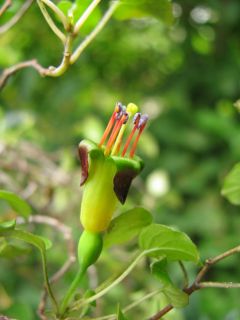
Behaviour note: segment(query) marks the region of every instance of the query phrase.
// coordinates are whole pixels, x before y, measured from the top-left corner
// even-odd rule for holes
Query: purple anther
[[[123,122],[123,124],[126,124],[129,118],[129,115],[125,110],[124,115],[126,117]]]
[[[138,125],[138,129],[143,128],[146,124],[148,120],[149,116],[147,114],[143,114],[145,115],[142,115],[139,121]]]
[[[138,112],[134,115],[133,120],[133,124],[136,124],[139,120],[141,117],[141,113]]]

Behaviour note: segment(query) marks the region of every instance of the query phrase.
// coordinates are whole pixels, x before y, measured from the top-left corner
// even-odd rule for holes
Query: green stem
[[[94,295],[86,299],[75,302],[72,308],[70,309],[73,311],[78,309],[85,305],[90,303],[98,299],[104,295],[115,286],[121,282],[134,268],[143,257],[150,253],[159,251],[159,248],[153,248],[141,252],[121,274],[113,281],[106,287],[105,287]]]
[[[70,63],[72,64],[75,63],[78,58],[85,49],[94,39],[104,27],[111,17],[117,8],[120,4],[119,0],[114,2],[113,1],[109,8],[104,15],[97,25],[92,31],[80,44],[75,50],[72,55],[70,59]]]
[[[69,303],[73,296],[81,281],[86,272],[86,269],[84,269],[80,268],[74,279],[71,284],[69,288],[64,297],[60,307],[60,314],[63,315]]]

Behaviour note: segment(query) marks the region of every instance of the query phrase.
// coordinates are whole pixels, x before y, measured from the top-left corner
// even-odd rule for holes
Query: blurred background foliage
[[[79,187],[80,169],[76,149],[79,141],[84,138],[99,140],[116,101],[137,103],[143,112],[149,113],[151,120],[140,142],[138,153],[144,160],[146,165],[141,177],[136,180],[124,208],[119,207],[119,212],[139,204],[152,211],[155,222],[173,225],[186,232],[197,243],[203,260],[239,244],[240,217],[238,208],[231,205],[219,195],[225,175],[240,158],[240,139],[239,116],[232,104],[239,98],[240,78],[240,5],[239,0],[220,1],[216,0],[197,1],[187,0],[173,3],[175,20],[171,28],[153,18],[125,21],[112,20],[72,67],[60,78],[41,78],[34,70],[26,69],[12,77],[0,95],[0,187],[17,193],[25,197],[34,208],[34,212],[54,216],[73,228],[74,236],[77,242],[81,229],[78,218],[82,191]],[[37,319],[36,308],[39,300],[42,278],[38,254],[31,248],[31,255],[20,254],[12,260],[2,259],[0,266],[0,312],[22,320]],[[35,58],[45,66],[59,64],[63,49],[44,21],[35,3],[20,22],[0,38],[0,67],[4,68],[23,60]],[[240,319],[239,290],[206,289],[193,295],[187,308],[170,313],[165,319],[183,320],[233,320]],[[146,274],[147,267],[144,262],[132,276],[108,294],[98,305],[95,315],[102,315],[114,312],[118,300],[122,306],[157,288],[156,281]],[[117,247],[105,253],[90,277],[94,285],[119,269],[121,262],[129,260],[129,254],[134,248],[133,244],[123,248]],[[61,236],[49,228],[30,225],[30,229],[49,236],[54,241],[54,247],[48,253],[51,274],[63,263],[67,254]],[[208,279],[218,281],[240,281],[239,257],[233,257],[213,269]],[[157,311],[163,303],[163,297],[158,297],[144,303],[129,315],[129,319],[143,319]],[[55,288],[60,297],[76,270],[76,265]],[[8,217],[15,214],[0,202],[1,217]],[[177,265],[172,271],[177,281],[181,281]],[[188,266],[190,274],[194,277],[195,268]]]

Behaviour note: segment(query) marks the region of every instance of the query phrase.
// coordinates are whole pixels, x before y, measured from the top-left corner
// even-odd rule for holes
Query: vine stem
[[[227,251],[213,258],[208,259],[206,260],[204,265],[197,275],[192,285],[188,287],[183,289],[183,291],[187,293],[189,296],[194,292],[203,288],[226,288],[224,289],[233,288],[240,288],[240,283],[226,282],[203,282],[201,281],[203,277],[204,277],[211,267],[212,267],[222,260],[223,260],[232,255],[238,253],[240,253],[240,245]],[[154,315],[147,320],[158,320],[160,319],[174,308],[171,304],[169,304],[159,311]]]
[[[52,1],[48,0],[39,0],[48,6],[58,17],[62,23],[64,27],[64,28],[67,32],[70,26],[68,21],[65,15],[64,14]]]
[[[112,3],[109,8],[104,15],[97,25],[93,30],[81,43],[75,50],[72,55],[70,59],[70,63],[72,64],[75,63],[78,58],[85,49],[93,40],[103,28],[109,20],[117,8],[120,4],[120,2],[118,1],[116,1]]]
[[[1,8],[0,9],[0,18],[2,14],[10,7],[12,3],[11,0],[5,0],[5,1]]]
[[[86,272],[86,269],[82,269],[80,268],[74,279],[64,297],[62,302],[60,306],[60,316],[63,315],[68,305],[68,304],[72,298],[74,294]]]
[[[87,304],[88,304],[98,299],[104,295],[110,290],[122,281],[134,268],[141,259],[145,256],[150,253],[155,252],[159,250],[158,248],[151,248],[153,249],[146,250],[140,253],[131,263],[115,280],[98,292],[94,295],[86,299],[82,300],[76,302],[71,309],[71,311],[76,310]]]
[[[0,34],[2,34],[6,32],[19,21],[22,16],[23,18],[23,16],[32,4],[33,2],[33,0],[26,0],[26,1],[19,10],[10,20],[0,27]],[[1,13],[0,15],[1,17]]]
[[[66,37],[62,32],[55,24],[48,12],[44,4],[43,0],[37,0],[38,5],[45,19],[49,26],[52,30],[62,42],[63,43],[65,43],[66,39]]]
[[[74,31],[73,31],[76,36],[79,32],[82,26],[86,21],[90,15],[100,2],[102,0],[93,0],[91,3],[84,12],[80,18],[79,18],[74,27]]]

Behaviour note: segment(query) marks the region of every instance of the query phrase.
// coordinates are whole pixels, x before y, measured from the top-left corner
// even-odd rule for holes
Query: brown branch
[[[0,34],[2,34],[6,32],[14,25],[19,21],[22,16],[23,18],[23,16],[32,4],[33,2],[33,0],[26,0],[26,1],[13,17],[6,23],[0,27]]]
[[[25,61],[14,65],[4,70],[0,76],[0,89],[4,87],[9,77],[16,73],[18,71],[25,68],[30,67],[34,68],[41,76],[44,76],[48,74],[49,70],[43,67],[38,63],[36,59],[31,60]]]
[[[203,282],[201,281],[203,277],[204,277],[211,267],[212,267],[220,261],[223,260],[232,255],[240,252],[240,246],[238,246],[225,252],[213,258],[209,259],[207,259],[204,265],[197,275],[195,280],[192,285],[182,290],[185,292],[190,296],[192,293],[203,288],[240,288],[240,283],[226,282]],[[160,319],[170,311],[174,308],[171,304],[169,304],[148,319],[149,320],[156,320]]]
[[[5,0],[5,2],[0,9],[0,18],[2,14],[10,7],[12,3],[11,4],[11,0]]]

